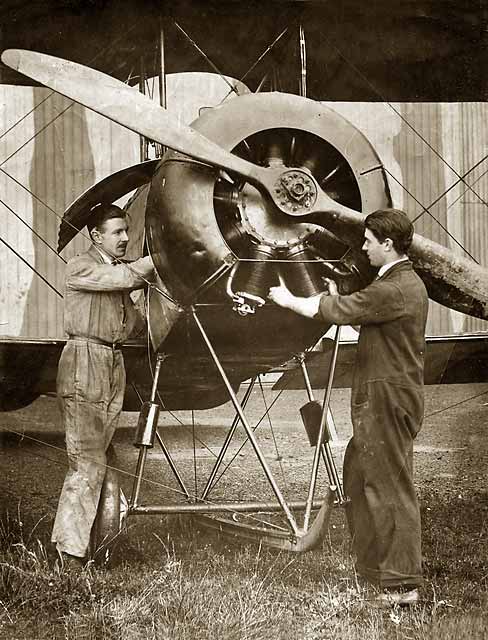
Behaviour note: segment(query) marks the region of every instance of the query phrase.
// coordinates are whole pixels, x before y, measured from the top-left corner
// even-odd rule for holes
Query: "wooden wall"
[[[47,89],[0,85],[0,236],[10,247],[0,242],[0,335],[38,337],[62,337],[62,298],[31,269],[30,264],[59,292],[63,294],[64,262],[55,252],[59,220],[67,206],[86,189],[104,177],[139,160],[139,137]],[[423,103],[386,105],[374,103],[328,103],[361,128],[377,150],[389,173],[394,205],[407,210],[412,219],[417,217],[416,231],[462,252],[466,250],[483,265],[488,261],[488,219],[485,203],[488,199],[487,179],[488,162],[483,160],[488,151],[488,105],[484,103],[443,104]],[[169,80],[168,106],[179,113],[182,122],[189,122],[197,116],[199,106],[217,104],[228,92],[228,86],[220,80],[209,90],[209,73],[195,83],[195,74],[181,74]],[[429,334],[436,335],[487,330],[487,323],[466,317],[432,303],[428,328]],[[62,253],[65,260],[87,246],[86,238],[79,237]],[[457,176],[466,174],[467,187]],[[459,247],[449,234],[458,239]],[[423,206],[431,213],[422,213]]]
[[[468,254],[482,265],[488,266],[488,185],[488,103],[405,103],[401,104],[351,103],[328,103],[361,128],[378,152],[388,172],[394,206],[405,210],[415,222],[415,231],[462,254]],[[488,331],[488,323],[458,313],[431,302],[428,324],[428,335],[442,335],[466,332]]]
[[[64,260],[55,253],[60,219],[68,205],[96,182],[116,171],[139,162],[139,136],[47,89],[0,85],[0,236],[11,248],[0,242],[0,335],[50,338],[63,337],[63,300],[52,288],[63,294],[64,261],[88,247],[88,240],[80,234],[62,253]],[[172,109],[180,122],[188,123],[198,117],[200,107],[214,106],[226,98],[230,87],[222,78],[213,74],[186,73],[170,75],[167,79],[168,108]],[[147,93],[159,100],[154,84],[149,84]],[[248,91],[242,83],[237,83],[241,91]]]
[[[85,190],[105,176],[137,161],[137,137],[118,126],[61,96],[43,88],[11,87],[1,86],[0,151],[0,214],[2,222],[1,233],[12,249],[2,245],[0,252],[1,285],[0,304],[3,334],[36,337],[58,337],[63,335],[62,324],[63,300],[27,265],[33,266],[58,292],[63,293],[64,261],[56,254],[57,236],[60,218],[68,205]],[[66,260],[88,244],[85,238],[78,237],[63,254]],[[13,250],[20,254],[28,265],[14,254]],[[29,230],[21,220],[25,221],[34,231]],[[23,120],[13,126],[23,116]]]

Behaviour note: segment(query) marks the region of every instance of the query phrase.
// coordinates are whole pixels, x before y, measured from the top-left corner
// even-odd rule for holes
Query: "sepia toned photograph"
[[[488,3],[463,0],[336,0],[4,0],[0,6],[0,337],[0,640],[438,640],[481,640],[487,637],[488,597]]]

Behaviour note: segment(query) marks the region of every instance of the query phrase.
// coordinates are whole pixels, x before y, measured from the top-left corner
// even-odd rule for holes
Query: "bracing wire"
[[[417,221],[423,214],[425,211],[432,217],[434,216],[430,213],[430,209],[447,195],[451,190],[457,186],[462,182],[465,186],[467,184],[464,179],[483,163],[488,159],[488,155],[485,155],[468,170],[456,181],[451,185],[432,202],[427,208],[423,206],[424,210],[414,218],[413,222]],[[463,193],[460,197],[467,193],[470,189],[466,188]],[[481,175],[478,179],[473,182],[473,184],[476,184],[482,176]],[[436,222],[440,222],[437,219]]]
[[[450,209],[465,196],[468,191],[468,189],[464,189],[462,193],[456,198],[447,206],[446,211]],[[476,184],[477,183],[484,177],[488,174],[488,169],[487,169],[481,173],[473,182],[472,184]],[[472,168],[476,168],[480,163],[478,163]],[[483,162],[486,158],[486,155],[483,159]]]
[[[194,453],[193,458],[194,470],[193,470],[195,489],[194,499],[202,500],[198,495],[197,476],[196,461],[196,452],[195,443],[198,442],[213,458],[218,459],[218,454],[210,446],[197,435],[195,429],[198,426],[195,420],[193,409],[191,413],[192,419],[192,436]],[[231,467],[233,461],[245,445],[248,439],[246,439],[241,448],[227,466],[212,486],[213,489],[217,482],[224,474],[228,472],[239,481],[241,479],[237,472]],[[181,427],[186,427],[182,420],[172,411],[166,408],[158,389],[157,396],[161,406]],[[270,523],[259,517],[246,514],[247,518],[256,522],[262,524],[281,530],[286,530],[275,523]],[[147,340],[147,354],[150,372],[152,380],[154,381],[154,372],[151,359],[150,340],[148,333]],[[133,383],[133,386],[142,406],[143,400],[137,388]],[[146,322],[149,322],[148,307],[147,303],[145,306]],[[257,499],[260,497],[256,494],[251,494],[253,498]],[[209,500],[205,500],[206,503],[214,504]],[[232,515],[236,516],[239,514],[235,511]],[[264,418],[266,414],[260,419],[260,423]],[[279,393],[277,400],[284,390]],[[254,430],[259,426],[259,422],[255,427]]]
[[[221,78],[229,87],[231,92],[237,93],[235,95],[240,95],[238,88],[228,80],[228,79],[219,69],[214,63],[191,37],[176,20],[172,20],[177,28],[186,38],[191,44],[207,62],[210,66]]]
[[[480,196],[471,188],[470,185],[468,185],[461,176],[454,171],[450,165],[430,145],[426,140],[425,141],[419,133],[415,131],[415,129],[409,123],[405,123],[412,128],[413,131],[419,135],[420,138],[427,144],[428,147],[431,148],[434,153],[436,153],[440,159],[444,161],[448,167],[450,167],[456,175],[458,175],[460,181],[464,182],[464,184],[466,184],[468,190],[468,189],[473,192],[483,202],[485,201],[480,198]],[[151,481],[151,480],[145,479],[146,482],[150,482],[161,486],[164,487],[165,485],[163,485],[154,481]],[[122,470],[120,470],[122,473],[125,473],[127,475],[133,476],[133,474],[131,474]],[[41,444],[45,444],[46,446],[53,446],[41,441],[39,441]],[[481,394],[479,394],[477,396],[473,396],[473,397],[478,397],[479,395],[484,395],[485,393],[488,393],[486,391]],[[456,405],[453,405],[453,406],[457,406],[458,404],[462,404],[462,402],[464,402],[467,401],[468,399],[459,403],[456,403]],[[265,415],[267,415],[268,412],[271,407],[269,409],[268,408]],[[175,489],[174,488],[171,488],[173,491],[178,491]],[[59,448],[59,449],[64,452],[64,449]],[[61,295],[60,293],[55,290],[58,294]],[[279,37],[285,33],[286,30]],[[392,105],[390,105],[395,110],[394,107]],[[401,114],[398,114],[401,117],[402,117]],[[7,161],[11,156],[9,156],[9,158],[7,158]],[[19,256],[23,260],[23,258],[21,256]],[[283,390],[280,392],[280,396]],[[6,243],[2,240],[2,242],[4,242],[5,245]],[[109,465],[106,465],[107,467],[109,467]],[[448,408],[445,409],[444,410],[447,410]],[[222,74],[219,73],[221,76]],[[389,104],[389,103],[386,103],[386,104]],[[166,488],[169,488],[169,487],[166,487]],[[17,252],[14,251],[15,253]],[[43,278],[44,281],[45,279]],[[179,25],[177,25],[179,27]],[[428,212],[430,214],[430,212]],[[0,238],[0,240],[2,239]],[[42,276],[40,276],[42,278]],[[29,437],[28,435],[27,437]],[[112,467],[110,467],[111,469]],[[347,63],[347,60],[346,60]],[[49,284],[49,283],[46,283]],[[438,413],[438,412],[435,412]]]
[[[24,148],[53,123],[68,111],[74,103],[72,100],[69,105],[63,109],[51,120],[43,126],[32,136],[13,152],[8,156],[0,162],[0,168],[5,164],[20,151]]]
[[[43,202],[40,198],[24,185],[17,180],[2,167],[6,163],[23,148],[60,117],[76,103],[71,100],[67,107],[59,113],[40,129],[28,140],[5,159],[0,162],[0,170],[9,178],[25,190],[49,211],[62,220],[63,216],[54,211],[47,203]],[[128,35],[139,25],[142,20],[142,14],[141,17],[137,20],[126,30],[101,49],[90,59],[90,65],[110,49],[118,42],[123,39],[126,40]],[[57,93],[51,90],[41,101],[19,119],[4,132],[0,136],[0,140],[16,127],[50,98]],[[29,267],[37,274],[36,270],[24,260]],[[32,232],[36,233],[34,229],[30,227]],[[72,225],[77,231],[78,229]],[[68,221],[64,221],[70,224]]]
[[[0,236],[0,241],[13,253],[29,268],[34,271],[38,277],[42,280],[61,298],[63,298],[63,295],[34,267],[26,260],[5,240]]]
[[[246,78],[252,71],[261,61],[264,57],[270,53],[276,45],[287,32],[289,27],[286,27],[274,40],[260,55],[252,65],[248,69],[240,79],[242,83]]]
[[[8,210],[23,224],[32,231],[37,238],[41,241],[60,259],[66,264],[66,261],[56,250],[52,245],[48,242],[19,215],[2,199],[0,197],[0,203]]]
[[[10,127],[0,134],[0,141],[11,131],[31,115],[43,104],[55,93],[52,91],[43,98],[40,102],[35,105],[28,111],[11,125]]]
[[[382,102],[390,108],[402,121],[434,154],[443,163],[465,184],[468,190],[472,191],[475,196],[484,204],[488,206],[488,204],[481,195],[476,192],[451,165],[434,147],[405,117],[399,110],[380,93],[369,79],[362,73],[360,69],[345,56],[339,48],[335,45],[320,30],[320,33],[327,45],[334,49],[336,52],[344,61],[368,86],[377,96],[381,98]]]
[[[351,68],[362,78],[375,94],[379,96],[382,100],[407,126],[430,149],[458,178],[466,187],[466,191],[471,191],[484,205],[488,204],[477,191],[474,190],[472,186],[464,180],[465,175],[460,175],[451,165],[405,117],[393,104],[387,100],[382,95],[365,75],[321,32],[322,37]],[[473,259],[469,251],[450,234],[443,226],[437,218],[408,191],[404,185],[400,185],[422,208],[421,213],[414,218],[413,222],[417,221],[420,217],[426,213],[430,215],[434,221],[438,223],[449,236]],[[444,197],[445,193],[435,200],[438,201]],[[398,180],[394,179],[400,184]]]
[[[30,142],[40,133],[67,111],[75,102],[71,102],[70,104],[45,125],[40,130],[13,153],[0,163],[0,170],[30,193],[34,197],[43,204],[41,200],[26,187],[20,183],[12,176],[1,167],[9,160],[18,152]],[[61,293],[54,288],[35,268],[28,264],[26,260],[19,254],[5,241],[0,236],[0,240],[18,257],[24,262],[49,286],[61,297],[63,297]],[[184,496],[183,492],[155,481],[145,478],[144,480],[149,483],[159,486],[161,488],[172,490]],[[44,441],[28,436],[23,435],[23,436],[37,442],[42,445],[54,448],[64,453],[64,448],[56,447]],[[110,468],[118,471],[127,476],[134,478],[135,475],[122,469],[118,469],[107,464],[104,468]],[[174,302],[168,295],[161,291],[147,280],[146,283],[148,284],[166,298],[172,302]],[[194,452],[194,461],[195,469],[194,467],[195,483],[195,500],[197,497],[197,489],[196,456]],[[47,205],[45,205],[51,212],[63,220],[63,217],[58,214]],[[194,432],[195,426],[194,415],[192,411],[192,428]],[[56,92],[52,92],[36,107],[38,107],[46,100]],[[235,516],[237,512],[230,511]],[[228,82],[220,72],[218,73]],[[22,435],[17,432],[10,431],[19,435]],[[15,125],[8,130],[11,131]],[[259,522],[263,523],[263,521],[258,519]],[[130,265],[126,265],[130,270]],[[23,118],[27,117],[27,113]],[[43,242],[47,243],[43,239]],[[270,526],[276,526],[275,524]],[[43,457],[39,455],[38,457]],[[207,500],[206,502],[211,502]],[[194,448],[195,450],[195,443]]]
[[[283,468],[282,459],[276,437],[271,418],[269,409],[268,408],[264,391],[261,376],[258,376],[258,381],[261,393],[263,403],[265,407],[268,424],[272,437],[276,455],[277,460],[279,464],[280,469],[284,485],[285,490],[288,490],[286,475]]]
[[[411,221],[414,223],[425,212],[427,212],[451,239],[475,262],[479,265],[479,263],[466,248],[463,244],[459,242],[441,222],[431,214],[429,210],[433,205],[427,208],[425,208],[422,204],[393,174],[385,167],[385,171],[414,201],[422,207],[424,211]],[[434,201],[434,205],[438,201],[445,197],[446,194],[459,183],[459,181],[452,185]]]
[[[240,453],[249,440],[247,436],[241,444],[239,448],[234,454],[223,470],[213,483],[214,488],[220,480],[224,475]],[[253,428],[254,433],[279,399],[286,388],[282,388],[279,392],[276,397],[271,403],[259,420],[257,422]]]
[[[20,431],[10,428],[0,428],[0,433],[8,434],[12,434],[22,439],[28,440],[61,453],[65,456],[66,451],[64,447],[60,447]],[[440,409],[434,411],[426,415],[424,419],[427,419],[433,416],[438,415],[482,397],[488,394],[488,387],[484,390]],[[182,491],[174,487],[146,477],[142,481],[148,484],[178,494],[183,497],[186,497]],[[107,464],[104,464],[104,468],[113,470],[131,479],[135,479],[136,475],[124,469]],[[55,464],[66,467],[66,463],[61,462],[47,457],[35,452],[29,452],[31,456],[46,460]],[[230,509],[222,509],[234,515],[238,513]],[[213,501],[207,499],[203,502],[207,504],[213,504]],[[276,528],[282,529],[273,523],[265,523]],[[254,518],[259,522],[263,523],[262,519]],[[194,496],[195,499],[201,500],[198,496]],[[100,464],[94,458],[93,462]],[[245,517],[252,517],[249,513]],[[274,399],[273,404],[278,400]],[[88,461],[91,458],[87,457]],[[280,396],[282,391],[280,389]]]

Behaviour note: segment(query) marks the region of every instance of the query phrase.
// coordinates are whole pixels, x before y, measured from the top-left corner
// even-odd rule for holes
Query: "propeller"
[[[242,176],[272,201],[281,212],[302,222],[312,221],[326,228],[340,240],[354,247],[361,247],[365,216],[331,199],[319,186],[308,170],[300,168],[292,169],[282,166],[262,167],[230,153],[195,130],[176,121],[168,111],[149,98],[113,77],[79,64],[44,54],[23,50],[11,49],[3,52],[1,58],[6,65],[126,127],[146,137],[202,162]],[[488,320],[488,270],[436,243],[416,235],[410,253],[415,267],[425,281],[431,298],[449,307]]]
[[[94,206],[102,202],[113,202],[137,188],[150,181],[160,161],[156,160],[150,160],[121,170],[108,176],[91,187],[78,197],[65,212],[60,227],[58,237],[58,253],[64,249],[67,245],[87,223]]]
[[[266,180],[264,169],[228,152],[201,134],[190,127],[179,123],[167,110],[148,97],[115,78],[83,65],[38,52],[16,49],[8,49],[3,52],[1,58],[4,64],[50,88],[141,135],[203,162],[242,175],[251,183],[258,187]]]
[[[488,269],[446,247],[415,233],[409,253],[414,267],[426,285],[430,298],[443,305],[461,312],[483,319],[488,320]],[[363,243],[364,225],[365,215],[332,200],[325,193],[319,192],[313,213],[299,218],[302,221],[312,222],[325,228],[343,242],[353,248],[360,249]]]
[[[283,213],[292,214],[296,205],[296,215],[310,214],[315,211],[323,211],[326,204],[335,202],[322,193],[308,171],[299,170],[300,179],[316,184],[313,190],[318,196],[315,208],[310,198],[306,200],[306,208],[299,201],[298,189],[304,186],[292,176],[297,172],[289,169],[283,171],[283,165],[264,167],[259,166],[227,151],[194,129],[180,123],[164,108],[148,97],[115,78],[83,65],[42,53],[17,49],[8,49],[2,53],[1,58],[4,64],[63,95],[143,136],[207,164],[221,168],[244,177],[264,195],[268,195]],[[286,187],[286,180],[292,184]],[[320,197],[321,193],[326,200]],[[293,201],[290,205],[290,196]]]

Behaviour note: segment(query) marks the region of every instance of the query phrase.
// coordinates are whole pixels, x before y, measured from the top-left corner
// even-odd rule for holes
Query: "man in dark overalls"
[[[125,254],[128,241],[128,224],[124,211],[116,205],[99,205],[92,211],[88,227],[92,242],[88,251],[69,260],[66,267],[66,280],[64,324],[68,338],[58,365],[57,388],[66,434],[66,443],[69,466],[61,494],[52,534],[52,539],[64,564],[75,566],[81,563],[87,553],[91,531],[95,518],[107,463],[107,450],[113,437],[122,408],[126,381],[121,345],[142,322],[129,295],[132,290],[143,288],[153,273],[151,257],[144,257],[129,264],[120,260]]]
[[[407,255],[413,236],[413,227],[405,213],[394,209],[377,211],[366,217],[363,249],[367,254],[371,265],[379,268],[377,279],[365,288],[350,295],[339,295],[335,283],[329,279],[327,293],[307,298],[297,298],[283,286],[271,288],[269,297],[273,302],[306,316],[320,318],[328,323],[340,325],[361,325],[352,387],[351,410],[353,436],[347,447],[344,462],[344,482],[346,495],[350,498],[347,513],[359,575],[379,587],[381,592],[374,601],[379,606],[394,604],[409,605],[418,601],[417,587],[422,584],[420,511],[413,482],[413,441],[421,426],[423,417],[423,372],[428,299],[424,283],[414,271]]]

